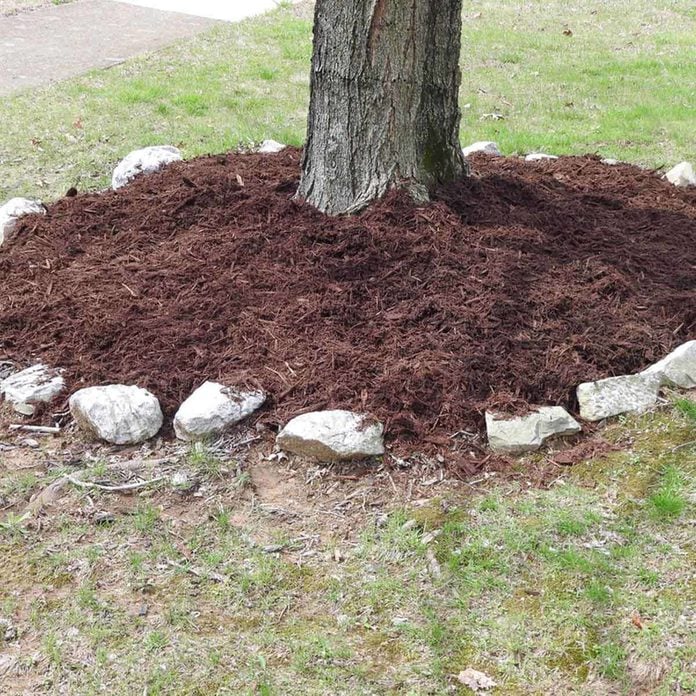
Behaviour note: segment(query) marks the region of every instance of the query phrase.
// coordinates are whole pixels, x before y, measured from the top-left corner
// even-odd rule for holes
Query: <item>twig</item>
[[[696,445],[696,439],[695,441],[691,441],[684,443],[681,444],[674,447],[669,451],[673,452],[685,448]]]
[[[60,426],[49,427],[51,426],[38,426],[19,424],[12,424],[8,426],[10,430],[19,430],[36,433],[55,434],[60,434]]]
[[[67,480],[77,486],[83,488],[96,489],[108,492],[118,492],[134,490],[158,483],[166,479],[164,476],[157,477],[153,479],[145,481],[114,486],[109,486],[91,482],[83,481],[71,475],[66,475]]]
[[[82,484],[81,477],[89,473],[89,467],[78,471],[71,476],[67,475],[62,476],[54,481],[30,501],[24,511],[29,516],[34,516],[39,514],[44,507],[53,503],[62,496],[64,490],[70,482],[70,478],[76,479]],[[171,461],[171,458],[161,458],[163,459],[143,460],[132,460],[124,462],[119,462],[111,464],[106,467],[107,470],[122,471],[132,471],[147,465],[157,465]]]
[[[212,572],[202,571],[190,566],[186,566],[170,559],[166,559],[166,563],[170,566],[191,574],[198,578],[209,579],[213,580],[217,582],[224,583],[228,580],[226,577],[217,573]]]

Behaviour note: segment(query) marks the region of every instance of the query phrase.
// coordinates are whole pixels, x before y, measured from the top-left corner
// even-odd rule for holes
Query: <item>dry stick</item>
[[[228,580],[226,577],[217,573],[204,571],[199,570],[190,566],[186,566],[169,559],[166,559],[166,564],[170,566],[191,574],[198,578],[209,579],[213,580],[217,582],[224,583]]]
[[[51,427],[47,426],[38,426],[19,424],[10,424],[9,427],[10,430],[19,430],[36,433],[56,434],[60,434],[60,427],[58,426]]]
[[[80,477],[88,473],[89,469],[84,469],[77,472],[73,475],[65,475],[55,480],[35,497],[25,508],[23,518],[32,517],[38,514],[47,505],[54,503],[63,494],[67,484],[71,482],[71,478]],[[148,460],[134,460],[107,465],[107,470],[112,470],[131,471],[141,467],[146,464],[158,465],[170,461],[170,458]]]
[[[135,490],[141,488],[163,481],[167,477],[160,476],[150,480],[134,483],[118,485],[119,486],[109,486],[80,480],[71,475],[66,475],[67,480],[77,486],[83,488],[97,489],[108,492],[115,492]]]
[[[696,445],[696,439],[695,441],[691,441],[684,443],[681,444],[674,447],[669,451],[674,452],[675,452],[681,449]]]

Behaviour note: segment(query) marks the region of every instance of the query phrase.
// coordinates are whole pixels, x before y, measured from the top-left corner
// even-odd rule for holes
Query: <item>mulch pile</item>
[[[608,166],[591,156],[531,164],[516,158],[474,157],[474,176],[440,191],[432,205],[419,208],[397,191],[356,217],[329,218],[291,199],[298,183],[300,152],[291,148],[277,155],[231,154],[181,162],[118,191],[67,197],[50,206],[47,217],[25,217],[21,231],[0,251],[0,354],[25,363],[35,359],[66,368],[71,389],[104,383],[137,383],[158,395],[168,416],[205,379],[261,386],[272,395],[262,419],[279,424],[302,411],[334,407],[369,410],[385,422],[391,440],[439,443],[462,429],[481,429],[485,408],[517,409],[521,404],[560,404],[574,410],[577,383],[640,370],[696,334],[696,191],[675,188],[655,174],[626,165]]]

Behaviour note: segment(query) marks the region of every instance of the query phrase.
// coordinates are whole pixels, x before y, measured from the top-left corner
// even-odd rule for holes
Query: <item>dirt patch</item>
[[[386,422],[388,437],[395,442],[441,443],[458,430],[481,428],[484,408],[534,404],[560,404],[575,409],[574,390],[579,382],[639,370],[696,334],[696,191],[676,189],[653,173],[625,165],[611,167],[590,156],[530,164],[516,158],[474,158],[475,175],[441,191],[431,206],[419,207],[396,192],[358,216],[330,218],[291,200],[298,183],[300,152],[291,148],[277,155],[229,154],[174,164],[119,191],[65,198],[52,205],[46,218],[31,216],[0,256],[0,359],[41,360],[66,368],[70,388],[114,382],[136,383],[152,390],[161,400],[168,416],[205,379],[260,386],[272,395],[261,418],[274,426],[307,409],[343,407],[370,411]]]

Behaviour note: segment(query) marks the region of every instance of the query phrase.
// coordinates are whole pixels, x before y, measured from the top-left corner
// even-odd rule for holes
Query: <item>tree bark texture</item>
[[[423,199],[436,184],[460,177],[467,171],[459,140],[460,111],[458,106],[462,0],[316,0],[310,102],[307,137],[298,196],[327,214],[355,213],[383,194],[392,186],[404,186]]]

